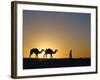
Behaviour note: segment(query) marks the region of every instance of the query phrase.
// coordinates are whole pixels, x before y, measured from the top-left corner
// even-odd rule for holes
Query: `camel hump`
[[[32,51],[38,51],[38,49],[37,48],[33,48],[33,49],[30,50]]]
[[[53,50],[49,48],[46,50],[51,51]]]
[[[34,50],[38,51],[37,47],[36,49],[35,47]]]

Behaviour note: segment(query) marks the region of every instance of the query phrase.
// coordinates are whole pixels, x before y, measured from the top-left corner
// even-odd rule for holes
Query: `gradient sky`
[[[91,15],[87,13],[78,13],[60,12],[56,12],[38,11],[24,10],[23,13],[23,42],[23,56],[24,58],[28,58],[29,57],[30,49],[34,48],[38,48],[39,50],[49,48],[53,49],[53,52],[56,49],[58,49],[58,52],[52,56],[55,58],[69,58],[69,50],[72,49],[73,58],[85,58],[90,57],[90,19],[91,21],[90,17]],[[44,52],[39,55],[39,58],[42,58],[44,53]],[[32,56],[34,59],[34,54]],[[50,57],[49,54],[48,57]]]

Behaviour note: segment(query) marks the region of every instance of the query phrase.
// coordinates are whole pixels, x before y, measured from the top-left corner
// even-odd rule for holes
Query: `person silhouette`
[[[69,53],[69,58],[72,59],[72,48]]]

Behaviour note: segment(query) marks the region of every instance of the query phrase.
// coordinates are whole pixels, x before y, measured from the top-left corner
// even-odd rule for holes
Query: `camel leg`
[[[53,57],[51,53],[51,59]]]
[[[35,58],[38,58],[38,54],[36,54]]]
[[[46,53],[46,57],[47,59],[47,55]]]
[[[30,53],[29,58],[31,58],[31,54]]]
[[[30,52],[29,58],[31,58],[32,52]]]
[[[44,54],[43,58],[47,58],[47,54]]]

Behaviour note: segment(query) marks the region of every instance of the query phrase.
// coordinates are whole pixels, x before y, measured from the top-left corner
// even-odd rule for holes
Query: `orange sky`
[[[25,58],[29,58],[30,50],[33,48],[38,48],[40,52],[42,48],[43,49],[50,48],[54,50],[57,49],[58,51],[57,53],[53,55],[53,58],[69,58],[69,50],[72,49],[73,58],[85,58],[90,57],[90,14],[75,13],[71,13],[51,12],[33,11],[24,11],[24,16],[23,14],[24,19],[23,26],[24,31],[23,34],[24,34],[23,41],[23,57]],[[39,58],[43,58],[44,53],[43,51],[40,55],[39,53]],[[35,56],[34,54],[30,57],[34,58]],[[48,54],[48,58],[50,57]]]

